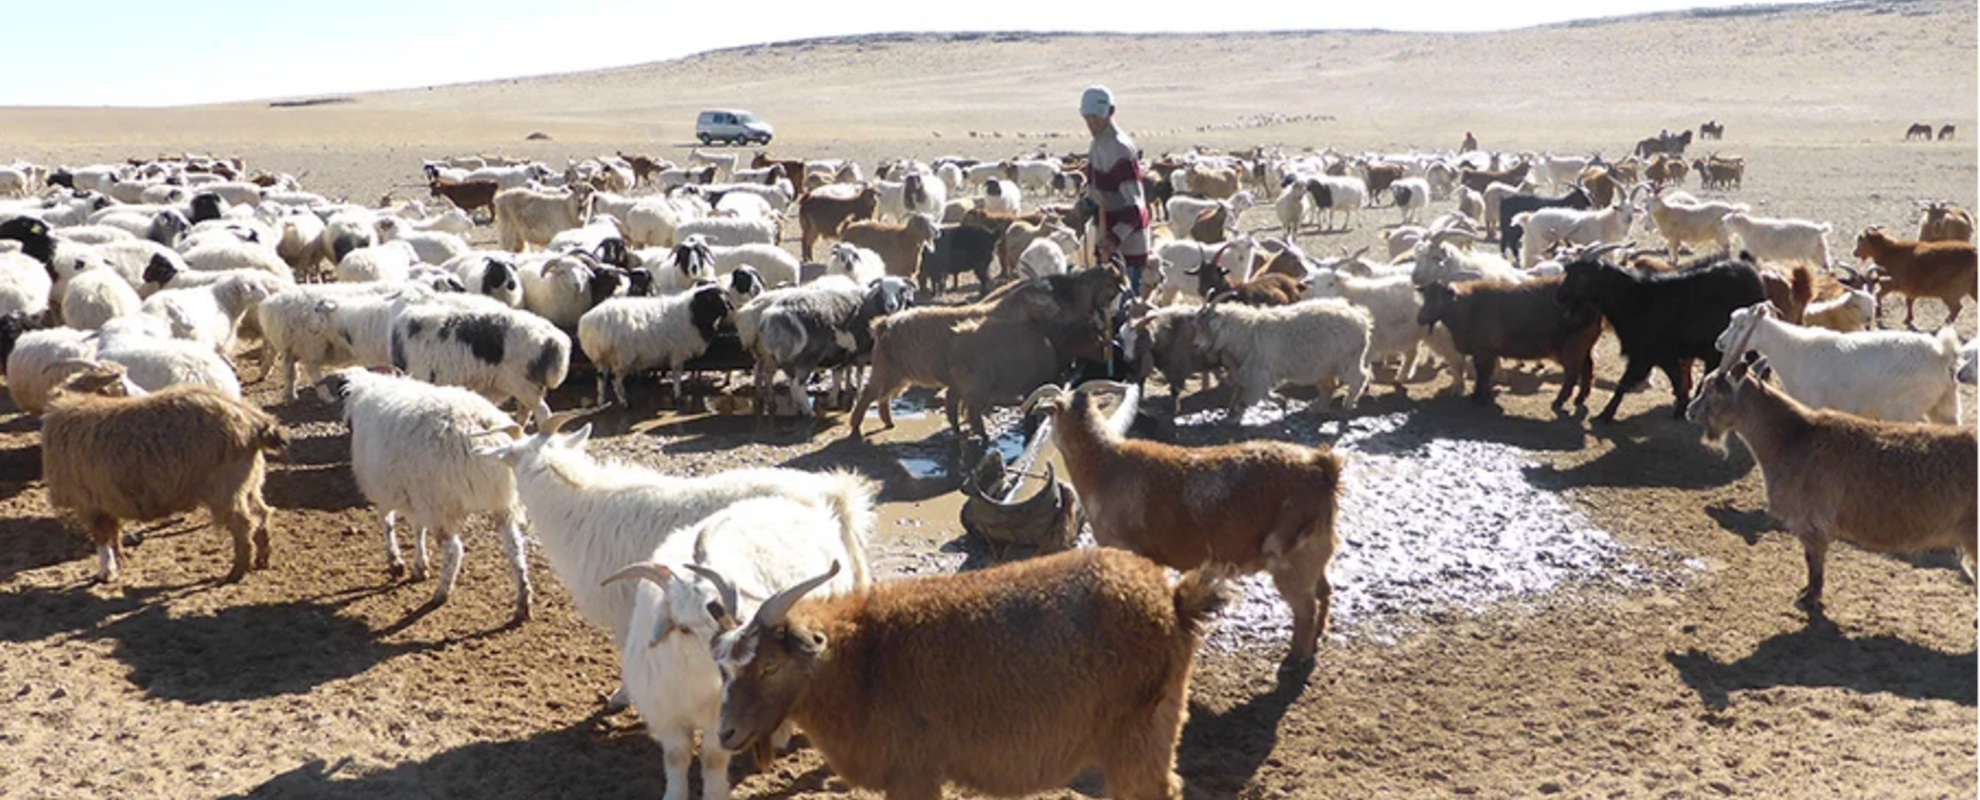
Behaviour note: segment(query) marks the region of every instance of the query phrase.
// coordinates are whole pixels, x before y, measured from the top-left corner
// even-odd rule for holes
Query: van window
[[[744,123],[750,123],[757,122],[758,119],[755,115],[745,112],[739,115],[739,120]]]

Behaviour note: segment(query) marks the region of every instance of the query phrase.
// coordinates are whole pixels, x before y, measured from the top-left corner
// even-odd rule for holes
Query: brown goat
[[[1401,165],[1384,163],[1372,163],[1365,166],[1365,180],[1370,197],[1375,197],[1388,190],[1394,182],[1404,177],[1405,171]]]
[[[867,186],[851,197],[824,195],[809,191],[797,200],[801,234],[801,255],[806,262],[812,261],[814,243],[826,237],[836,236],[841,227],[848,222],[875,218],[879,194],[876,188]]]
[[[1205,263],[1213,269],[1204,269],[1204,265],[1184,270],[1185,274],[1198,277],[1198,295],[1204,298],[1206,303],[1225,301],[1254,306],[1284,306],[1299,302],[1303,293],[1302,280],[1277,272],[1262,272],[1241,283],[1230,284],[1230,269],[1217,265],[1216,258],[1221,255],[1221,250]]]
[[[627,154],[622,151],[616,151],[617,156],[626,162],[634,171],[634,185],[651,185],[654,178],[663,168],[660,162],[647,155],[639,154]]]
[[[1267,571],[1294,615],[1294,629],[1284,664],[1291,667],[1310,662],[1330,616],[1331,584],[1325,572],[1339,544],[1336,526],[1342,459],[1330,450],[1280,442],[1258,441],[1207,447],[1183,447],[1122,437],[1094,405],[1088,393],[1095,388],[1127,389],[1124,385],[1094,380],[1069,393],[1053,385],[1039,389],[1025,404],[1045,409],[1054,422],[1053,435],[1098,544],[1139,553],[1166,567],[1183,570],[1210,564],[1231,566],[1239,575]]]
[[[847,221],[836,233],[841,241],[872,250],[880,256],[889,275],[911,279],[918,274],[923,251],[939,236],[939,229],[930,216],[911,213],[903,223],[891,223],[875,220]]]
[[[1560,411],[1572,390],[1579,388],[1574,405],[1583,406],[1592,387],[1594,364],[1593,348],[1603,329],[1601,313],[1590,307],[1564,307],[1556,297],[1563,278],[1553,276],[1515,284],[1490,281],[1466,281],[1453,284],[1433,283],[1418,287],[1424,302],[1417,321],[1424,326],[1441,322],[1449,330],[1457,350],[1472,359],[1476,376],[1470,400],[1480,406],[1491,402],[1491,382],[1500,357],[1522,360],[1551,359],[1563,367],[1562,385],[1551,406]],[[1453,369],[1453,392],[1463,392],[1463,370]]]
[[[828,599],[800,600],[838,568],[765,600],[747,626],[717,638],[713,651],[726,674],[717,742],[726,749],[763,748],[786,721],[797,722],[836,774],[855,787],[882,790],[890,800],[938,800],[945,782],[993,796],[1020,796],[1062,787],[1086,766],[1098,766],[1113,797],[1181,800],[1183,786],[1174,771],[1175,750],[1187,712],[1188,679],[1209,618],[1232,599],[1230,584],[1219,570],[1198,570],[1171,585],[1161,566],[1130,553],[1105,548],[1075,550],[966,573],[895,580]]]
[[[1512,186],[1520,186],[1530,170],[1531,163],[1522,158],[1514,167],[1506,170],[1477,170],[1466,168],[1461,171],[1460,180],[1463,185],[1481,193],[1481,195],[1492,182],[1500,182]]]
[[[1914,300],[1921,297],[1937,298],[1947,307],[1949,315],[1944,324],[1951,325],[1956,321],[1963,307],[1962,300],[1976,295],[1976,253],[1974,243],[1953,241],[1927,242],[1891,238],[1880,227],[1872,226],[1858,236],[1854,253],[1857,259],[1871,261],[1876,265],[1868,275],[1876,284],[1876,296],[1880,304],[1886,294],[1896,292],[1905,295],[1906,314],[1904,322],[1906,329],[1914,329]]]
[[[1970,211],[1947,202],[1934,202],[1921,205],[1924,215],[1920,220],[1918,239],[1925,242],[1944,241],[1972,241],[1974,233],[1974,221]]]
[[[801,159],[770,159],[764,151],[757,151],[754,156],[751,163],[751,169],[763,169],[779,165],[783,170],[783,176],[788,179],[801,180],[806,174],[805,162]]]
[[[1038,386],[1056,379],[1075,354],[1099,354],[1099,332],[1093,323],[1124,289],[1122,274],[1110,267],[1009,283],[974,304],[955,306],[926,306],[909,309],[875,321],[871,374],[856,400],[850,422],[851,436],[859,437],[867,407],[876,402],[884,428],[893,426],[889,399],[910,385],[946,387],[945,410],[951,428],[958,428],[959,413],[967,411],[972,432],[982,436],[984,411],[999,401],[1017,402]]]
[[[234,560],[227,581],[238,581],[252,568],[269,566],[269,506],[263,501],[264,453],[280,453],[287,441],[278,421],[264,411],[205,386],[177,385],[140,397],[123,396],[123,368],[113,364],[100,364],[68,378],[51,396],[42,426],[42,468],[50,506],[71,512],[99,551],[100,580],[115,580],[123,553],[119,531],[122,520],[150,521],[204,507],[216,526],[227,528],[234,541]]]
[[[1976,461],[1980,459],[1973,430],[1950,425],[1875,421],[1832,410],[1810,410],[1769,383],[1765,358],[1750,365],[1741,360],[1745,341],[1726,353],[1736,363],[1707,376],[1699,393],[1686,410],[1687,418],[1703,426],[1707,443],[1722,443],[1728,433],[1737,433],[1762,469],[1768,509],[1803,545],[1808,580],[1796,602],[1813,620],[1823,617],[1824,570],[1829,543],[1840,538],[1876,552],[1911,552],[1957,546],[1966,575],[1974,575],[1976,547]]]
[[[1186,172],[1187,190],[1217,199],[1228,200],[1235,196],[1241,187],[1241,177],[1235,169],[1208,167],[1201,165],[1194,165]]]
[[[494,197],[500,190],[499,184],[491,180],[476,180],[457,182],[450,182],[434,178],[429,185],[431,196],[437,198],[443,197],[462,210],[469,213],[480,208],[487,208],[492,218],[494,211]]]

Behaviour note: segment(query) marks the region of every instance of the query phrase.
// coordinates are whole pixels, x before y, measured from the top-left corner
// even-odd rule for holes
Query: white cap
[[[1113,108],[1113,98],[1111,92],[1103,86],[1094,86],[1086,89],[1082,95],[1080,103],[1080,112],[1082,116],[1094,116],[1105,117],[1109,115]]]

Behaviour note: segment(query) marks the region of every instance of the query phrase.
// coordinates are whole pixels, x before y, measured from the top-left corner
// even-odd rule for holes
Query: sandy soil
[[[1202,656],[1178,763],[1204,797],[1968,797],[1976,792],[1975,594],[1946,553],[1896,559],[1841,547],[1830,555],[1830,626],[1809,628],[1790,602],[1803,577],[1799,548],[1766,516],[1758,469],[1736,444],[1726,459],[1699,445],[1695,427],[1670,419],[1668,389],[1631,396],[1614,428],[1548,412],[1556,370],[1515,375],[1494,411],[1432,396],[1447,378],[1433,373],[1396,394],[1380,388],[1353,413],[1309,409],[1247,427],[1242,435],[1335,442],[1369,462],[1435,464],[1459,479],[1394,487],[1456,527],[1485,514],[1477,486],[1523,483],[1616,544],[1615,555],[1546,590],[1480,604],[1400,601],[1343,619],[1310,675],[1274,679],[1284,631],[1242,617]],[[1917,197],[1975,203],[1976,12],[1969,4],[1910,1],[1709,17],[1676,16],[1475,36],[1335,34],[1229,37],[909,37],[758,48],[592,74],[358,96],[352,103],[283,110],[256,104],[144,111],[12,109],[0,114],[0,153],[60,164],[182,150],[236,154],[353,199],[417,191],[417,159],[455,152],[506,152],[553,160],[626,148],[680,157],[695,108],[745,104],[778,125],[777,152],[808,156],[987,155],[1080,148],[1070,110],[1079,87],[1103,79],[1121,94],[1123,119],[1151,153],[1190,144],[1332,146],[1349,150],[1451,146],[1470,129],[1490,148],[1619,152],[1641,136],[1718,117],[1729,130],[1718,151],[1745,155],[1752,166],[1737,199],[1771,213],[1831,220],[1838,254],[1864,225],[1910,226]],[[278,514],[275,568],[223,586],[224,543],[196,517],[150,531],[118,587],[88,585],[94,560],[49,512],[39,482],[37,421],[0,409],[0,797],[650,797],[662,790],[659,753],[631,714],[602,715],[598,703],[617,681],[617,654],[584,623],[539,557],[537,620],[504,628],[510,589],[484,525],[470,538],[467,572],[448,606],[424,608],[431,587],[388,578],[335,409],[249,387],[289,425],[297,442],[266,485]],[[950,570],[983,561],[956,523],[949,481],[914,477],[901,461],[950,447],[931,414],[861,444],[846,441],[841,417],[815,428],[760,429],[747,419],[677,415],[644,404],[599,418],[595,449],[688,474],[758,464],[855,467],[885,483],[877,561],[886,575]],[[739,797],[839,797],[845,790],[813,751],[801,750],[740,781]],[[1175,438],[1188,443],[1230,438],[1211,421],[1224,396],[1191,388]],[[1521,465],[1467,482],[1437,441],[1518,455]],[[1377,207],[1350,233],[1300,237],[1310,252],[1368,245],[1397,212]],[[1416,531],[1372,512],[1343,522],[1371,551]],[[1911,121],[1958,124],[1958,142],[1905,145],[1900,134]],[[1605,343],[1594,402],[1605,402],[1621,362]],[[582,405],[592,388],[580,375],[552,403]],[[1291,124],[1240,124],[1260,113],[1332,117]],[[1363,582],[1370,594],[1403,584],[1374,573]],[[1275,225],[1263,208],[1243,220],[1250,231]],[[1098,792],[1091,777],[1052,797]],[[1927,300],[1921,321],[1936,325],[1945,312]]]

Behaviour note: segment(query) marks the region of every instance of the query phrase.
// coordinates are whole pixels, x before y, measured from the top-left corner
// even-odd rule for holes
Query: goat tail
[[[1957,370],[1960,357],[1961,342],[1954,326],[1948,325],[1940,329],[1936,337],[1936,343],[1939,354],[1953,363],[1953,367]]]
[[[1184,574],[1173,588],[1174,608],[1180,629],[1185,630],[1193,639],[1206,635],[1209,619],[1237,599],[1236,568],[1228,564],[1210,563]]]
[[[1807,307],[1814,298],[1814,279],[1807,265],[1797,264],[1793,269],[1790,286],[1790,308],[1785,310],[1787,321],[1798,325],[1803,324]]]
[[[826,503],[839,523],[842,544],[848,556],[850,571],[855,588],[864,588],[870,584],[870,573],[866,552],[866,542],[870,538],[875,521],[875,496],[879,485],[864,476],[852,471],[836,470],[825,475],[832,485],[825,495]]]

